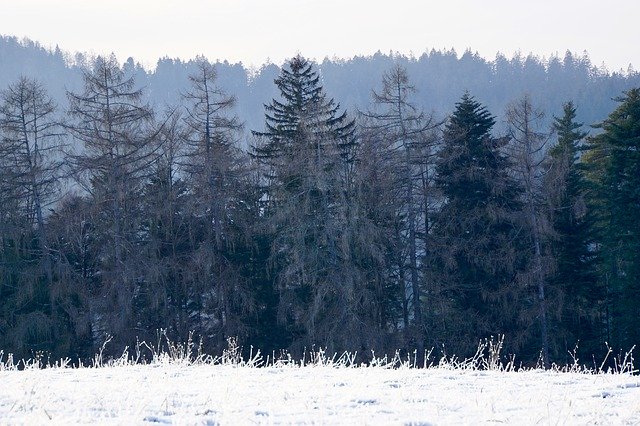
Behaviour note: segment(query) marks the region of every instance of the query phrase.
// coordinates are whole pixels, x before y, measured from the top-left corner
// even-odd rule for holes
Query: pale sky
[[[187,59],[202,54],[213,60],[218,59],[258,66],[268,59],[277,64],[297,53],[320,60],[327,56],[348,57],[358,54],[395,51],[418,56],[428,49],[455,48],[459,55],[469,48],[492,60],[499,51],[510,57],[517,51],[548,57],[555,52],[562,57],[567,49],[580,54],[586,50],[595,65],[605,62],[609,70],[626,70],[629,64],[640,70],[640,0],[306,0],[0,0],[0,34],[27,37],[49,47],[59,45],[63,50],[101,54],[114,52],[122,62],[131,56],[148,67],[154,67],[158,58],[165,56]]]

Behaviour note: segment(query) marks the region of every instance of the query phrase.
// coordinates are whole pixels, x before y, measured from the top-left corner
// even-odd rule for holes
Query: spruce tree
[[[346,111],[339,113],[340,107],[333,99],[327,99],[320,82],[320,77],[308,60],[297,54],[281,71],[281,75],[274,81],[280,92],[281,99],[273,99],[269,105],[265,105],[265,131],[252,133],[265,142],[254,149],[254,155],[264,163],[270,166],[268,177],[270,186],[280,184],[289,185],[295,180],[294,176],[273,176],[274,168],[281,165],[280,161],[305,144],[311,137],[315,141],[317,154],[322,156],[321,152],[331,148],[326,144],[333,144],[347,164],[353,160],[355,121],[348,119]]]
[[[288,62],[287,66],[281,70],[281,75],[274,81],[281,94],[282,100],[273,99],[270,105],[265,105],[266,131],[257,133],[268,137],[272,142],[266,146],[276,149],[279,142],[295,140],[300,131],[300,123],[304,122],[309,130],[315,135],[319,136],[327,132],[341,143],[352,142],[351,138],[354,132],[355,124],[353,120],[348,120],[346,112],[339,113],[340,107],[333,99],[327,100],[320,82],[320,77],[308,60],[298,54]]]
[[[587,134],[581,130],[582,124],[575,121],[576,109],[571,101],[563,106],[563,116],[554,118],[553,127],[557,134],[557,144],[549,151],[548,172],[545,178],[545,190],[553,236],[550,246],[552,257],[554,261],[554,271],[548,278],[550,287],[560,294],[562,303],[552,308],[558,315],[554,331],[556,357],[565,357],[578,344],[578,354],[584,359],[590,359],[591,355],[603,349],[605,337],[599,321],[606,295],[598,280],[595,268],[593,245],[594,241],[592,215],[587,209],[586,202],[587,188],[579,160],[580,145]]]
[[[260,161],[266,177],[264,221],[270,241],[269,263],[278,295],[278,319],[291,339],[292,349],[318,344],[331,350],[358,349],[372,346],[372,341],[380,338],[379,318],[369,307],[376,296],[368,281],[368,263],[370,247],[365,243],[366,225],[357,212],[348,170],[353,165],[354,123],[345,113],[338,114],[339,106],[332,100],[327,100],[316,72],[306,59],[297,56],[290,60],[276,81],[282,97],[266,107],[266,131],[254,133],[265,143],[255,149],[254,154]]]
[[[519,323],[522,311],[522,292],[517,281],[517,275],[524,262],[517,219],[522,207],[519,198],[522,189],[509,173],[510,161],[500,152],[507,140],[490,135],[496,119],[467,92],[458,103],[445,128],[442,148],[438,155],[436,181],[445,198],[434,229],[434,239],[440,245],[439,272],[444,294],[442,307],[448,311],[444,318],[447,334],[443,337],[447,347],[458,355],[465,355],[474,350],[479,339],[505,334],[507,344],[520,347],[523,337],[523,326]]]
[[[640,310],[640,89],[636,88],[630,90],[617,100],[620,104],[604,121],[595,127],[603,132],[588,139],[588,150],[585,156],[587,162],[589,179],[593,185],[593,207],[598,210],[597,223],[600,270],[601,279],[606,283],[610,299],[609,316],[609,342],[624,350],[640,342],[640,322],[637,315]]]

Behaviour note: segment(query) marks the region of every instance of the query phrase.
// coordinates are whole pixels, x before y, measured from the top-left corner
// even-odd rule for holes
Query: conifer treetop
[[[301,135],[306,131],[318,139],[327,140],[332,139],[341,144],[351,143],[355,129],[355,121],[347,119],[346,111],[339,114],[340,105],[332,99],[327,99],[320,82],[320,78],[312,63],[300,55],[296,55],[282,68],[280,76],[274,81],[279,90],[281,99],[273,99],[271,103],[265,106],[265,132],[252,132],[257,136],[265,137],[268,141],[264,147],[255,150],[258,157],[272,157],[287,146],[299,143],[306,138]]]

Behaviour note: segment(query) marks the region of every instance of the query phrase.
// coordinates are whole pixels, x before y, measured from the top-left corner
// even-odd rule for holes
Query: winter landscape
[[[0,6],[0,424],[156,424],[640,424],[640,375],[633,361],[640,346],[640,79],[636,0],[564,2],[541,0],[528,5],[510,0],[424,2],[417,0],[222,0],[112,0],[108,2],[19,0]]]
[[[583,371],[577,366],[560,371],[537,369],[515,371],[515,367],[489,351],[469,360],[442,360],[436,365],[429,363],[426,368],[413,368],[416,364],[410,359],[383,359],[371,362],[368,366],[358,366],[353,356],[327,357],[322,351],[299,363],[286,359],[265,365],[259,354],[245,362],[229,351],[216,360],[192,358],[182,349],[156,356],[146,365],[135,364],[123,358],[103,363],[97,357],[91,366],[78,368],[60,365],[41,370],[35,363],[19,371],[6,363],[0,365],[0,424],[174,424],[178,425],[275,424],[342,424],[429,425],[452,424],[509,424],[528,425],[551,424],[633,425],[640,423],[640,377],[631,374],[632,365],[622,363],[616,372]]]

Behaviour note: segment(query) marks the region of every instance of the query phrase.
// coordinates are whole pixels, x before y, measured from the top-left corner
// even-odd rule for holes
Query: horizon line
[[[281,67],[291,58],[298,54],[302,54],[306,58],[319,65],[326,61],[339,62],[347,62],[359,58],[370,58],[380,55],[393,58],[412,60],[418,60],[425,55],[429,56],[433,53],[448,54],[455,54],[457,61],[468,54],[480,58],[489,63],[494,63],[500,55],[510,61],[517,59],[523,61],[531,57],[535,58],[546,67],[552,59],[562,60],[569,54],[573,55],[575,59],[588,61],[590,68],[594,68],[609,75],[617,74],[627,76],[638,72],[630,61],[626,71],[622,68],[615,70],[610,69],[604,60],[599,66],[592,62],[587,48],[580,53],[568,49],[564,49],[564,55],[560,55],[559,50],[548,54],[542,54],[531,51],[525,54],[519,49],[510,54],[497,50],[492,59],[467,46],[461,54],[455,47],[427,47],[417,55],[414,51],[390,50],[384,53],[380,48],[374,52],[362,53],[357,53],[347,57],[334,54],[327,54],[322,57],[307,56],[298,51],[285,58],[273,60],[268,56],[259,64],[253,62],[240,60],[236,61],[223,58],[213,58],[202,53],[189,57],[171,56],[167,54],[154,60],[152,64],[130,55],[124,61],[121,54],[114,51],[108,52],[83,51],[77,50],[73,51],[61,47],[59,43],[46,43],[29,37],[1,33],[0,38],[5,39],[12,39],[25,48],[29,43],[51,54],[59,50],[68,66],[80,66],[75,62],[78,55],[84,56],[84,59],[92,60],[97,57],[114,55],[121,66],[131,61],[146,72],[155,72],[159,63],[164,60],[170,60],[188,63],[203,57],[212,64],[223,63],[234,65],[240,65],[247,70],[256,71],[270,65]]]

